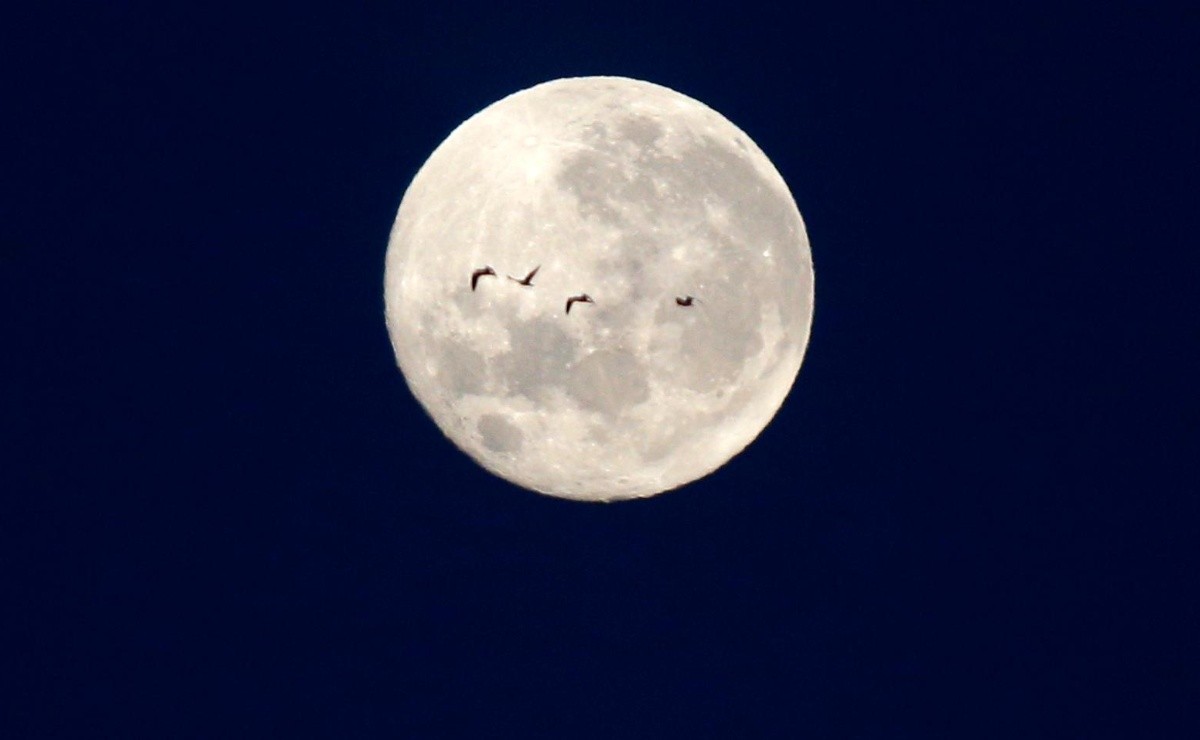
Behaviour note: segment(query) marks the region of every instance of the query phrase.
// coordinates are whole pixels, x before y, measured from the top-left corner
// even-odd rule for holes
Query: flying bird
[[[540,268],[540,265],[532,269],[523,279],[516,278],[510,275],[506,277],[523,286],[532,287],[532,280]]]
[[[476,290],[477,283],[480,277],[485,276],[496,276],[496,273],[491,266],[486,266],[483,268],[474,270],[471,277],[471,287],[472,291]]]
[[[695,299],[692,295],[688,295],[682,298],[678,297],[674,298],[677,305],[685,307],[689,307],[693,305]]]
[[[573,304],[577,302],[590,303],[594,303],[593,299],[588,294],[579,294],[581,295],[569,297],[566,302],[565,311],[568,315]]]

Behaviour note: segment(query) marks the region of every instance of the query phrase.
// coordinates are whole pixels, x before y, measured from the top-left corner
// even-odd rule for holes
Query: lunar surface
[[[809,338],[814,298],[812,259],[803,220],[783,179],[760,149],[738,127],[700,102],[656,84],[618,77],[585,77],[550,81],[502,99],[465,121],[434,151],[407,189],[390,236],[385,269],[386,319],[397,361],[413,394],[448,438],[486,469],[522,487],[559,497],[597,502],[646,497],[687,484],[714,471],[752,442],[779,409],[797,376]]]

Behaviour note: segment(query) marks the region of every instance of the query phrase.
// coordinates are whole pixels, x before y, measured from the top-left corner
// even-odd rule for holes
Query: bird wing
[[[479,277],[486,275],[495,275],[494,271],[489,267],[475,270],[472,274],[471,283],[472,290],[475,290]]]

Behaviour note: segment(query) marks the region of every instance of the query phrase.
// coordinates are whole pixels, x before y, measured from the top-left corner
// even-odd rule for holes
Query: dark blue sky
[[[840,5],[775,13],[593,4],[499,11],[494,3],[415,11],[403,3],[305,4],[36,4],[5,12],[0,60],[6,139],[0,206],[0,533],[4,634],[0,733],[7,737],[1139,737],[1192,737],[1200,688],[1198,571],[1197,234],[1196,10],[1039,5],[1023,10],[948,2],[882,12]],[[532,495],[487,475],[447,443],[412,398],[394,364],[382,316],[383,250],[401,195],[425,157],[463,119],[502,96],[551,78],[616,73],[664,84],[713,106],[754,138],[788,181],[808,225],[818,279],[810,350],[792,395],[760,439],[719,472],[676,493],[617,506],[584,505]]]

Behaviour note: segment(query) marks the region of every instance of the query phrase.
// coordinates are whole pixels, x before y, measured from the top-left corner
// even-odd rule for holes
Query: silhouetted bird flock
[[[471,290],[475,292],[480,278],[486,276],[498,276],[492,266],[485,266],[473,271],[470,278]],[[582,303],[595,304],[594,300],[585,292],[578,295],[567,297],[565,305],[565,312],[568,316],[574,303]],[[518,278],[507,274],[508,279],[524,287],[533,287],[533,279],[542,265],[537,265],[523,278]],[[675,303],[682,307],[691,307],[696,300],[692,295],[681,297],[675,296]]]

